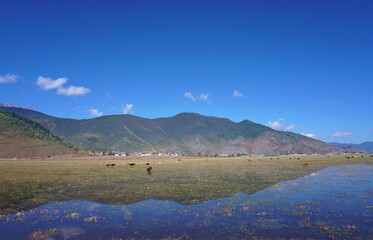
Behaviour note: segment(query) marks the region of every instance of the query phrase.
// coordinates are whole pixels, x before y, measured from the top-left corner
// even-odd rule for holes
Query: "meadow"
[[[0,215],[8,214],[37,207],[48,203],[75,200],[86,200],[99,203],[123,205],[149,199],[172,200],[185,205],[198,203],[209,200],[231,196],[239,192],[251,194],[283,181],[301,177],[330,166],[335,165],[364,163],[373,164],[373,158],[371,154],[343,156],[342,155],[326,156],[316,155],[308,156],[252,157],[228,158],[202,158],[134,159],[111,158],[63,159],[48,159],[0,160]],[[151,174],[147,173],[147,162],[152,166]],[[116,166],[110,167],[104,165],[115,162]],[[128,165],[135,162],[135,166]]]

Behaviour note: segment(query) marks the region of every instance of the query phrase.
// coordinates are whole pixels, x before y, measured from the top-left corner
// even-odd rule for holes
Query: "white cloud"
[[[285,131],[289,131],[293,129],[294,127],[294,125],[289,125],[291,126],[287,126],[284,130]]]
[[[195,101],[197,98],[194,96],[193,96],[191,92],[186,92],[185,94],[184,92],[184,97],[191,99],[193,101]]]
[[[64,84],[67,82],[68,78],[59,78],[55,80],[53,80],[50,78],[45,78],[41,76],[39,76],[37,80],[37,85],[44,90],[56,89],[60,88]]]
[[[20,77],[20,76],[13,74],[7,74],[4,76],[0,76],[0,83],[13,83],[17,82]]]
[[[184,97],[188,98],[194,102],[197,100],[204,101],[210,103],[211,103],[211,99],[210,101],[209,96],[211,94],[207,93],[203,93],[198,97],[194,96],[191,92],[185,92],[184,95]]]
[[[98,109],[91,109],[93,108],[89,109],[89,112],[92,117],[99,117],[103,115],[103,113],[98,111]]]
[[[123,114],[133,113],[132,107],[133,109],[133,104],[126,104],[125,108],[124,106],[123,109]]]
[[[67,88],[61,87],[57,89],[57,94],[61,95],[72,96],[80,96],[85,95],[90,92],[90,89],[82,87],[70,86]]]
[[[65,78],[59,78],[55,80],[50,79],[52,78],[47,78],[40,76],[39,76],[36,83],[42,89],[48,91],[48,90],[57,89],[57,94],[61,95],[72,96],[78,96],[85,95],[90,92],[90,89],[80,86],[75,86],[63,87],[63,85],[67,82],[68,78],[64,77]]]
[[[280,122],[284,120],[281,118],[276,121],[268,121],[267,126],[268,126],[274,129],[278,130],[282,129],[282,128],[284,124],[285,123]]]
[[[210,94],[208,94],[202,93],[199,98],[201,101],[205,101],[210,102],[210,100],[208,98]]]
[[[317,135],[310,133],[300,133],[301,135],[306,136],[312,138],[314,138],[315,140],[316,136]]]
[[[267,126],[268,126],[276,130],[289,131],[295,128],[295,126],[294,125],[290,125],[286,126],[286,125],[283,118],[279,118],[278,120],[274,121],[269,121],[267,122]]]
[[[342,132],[338,131],[336,132],[331,136],[334,138],[347,138],[354,133],[352,132]]]
[[[239,90],[234,90],[232,97],[243,97],[243,94],[239,92],[237,91]]]

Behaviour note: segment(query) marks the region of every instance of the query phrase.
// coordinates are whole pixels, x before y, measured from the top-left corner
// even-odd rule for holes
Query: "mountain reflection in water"
[[[295,237],[300,238],[325,239],[329,238],[366,239],[373,238],[373,221],[372,217],[373,205],[373,165],[364,164],[332,166],[298,179],[282,182],[257,193],[249,195],[238,193],[231,197],[208,201],[194,205],[182,205],[172,201],[156,200],[148,200],[128,205],[108,205],[78,200],[48,204],[22,213],[0,218],[0,239],[71,239],[225,239],[251,239],[255,237],[282,238],[290,239]]]

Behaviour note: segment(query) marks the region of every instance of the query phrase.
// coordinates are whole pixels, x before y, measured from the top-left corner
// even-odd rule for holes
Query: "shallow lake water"
[[[373,239],[373,165],[366,164],[332,166],[298,179],[282,182],[251,195],[237,193],[230,197],[208,201],[193,205],[182,205],[172,201],[151,199],[127,205],[109,205],[80,200],[52,203],[24,212],[0,218],[0,239],[252,239],[256,237],[272,238],[329,239]]]

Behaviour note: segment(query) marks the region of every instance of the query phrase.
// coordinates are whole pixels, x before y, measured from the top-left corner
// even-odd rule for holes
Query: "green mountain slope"
[[[0,158],[23,157],[41,157],[57,155],[73,154],[77,152],[77,149],[59,137],[51,133],[49,130],[37,123],[28,119],[7,111],[0,109]]]
[[[237,123],[225,118],[210,117],[192,113],[183,113],[167,118],[148,119],[130,115],[113,115],[84,120],[64,119],[50,116],[28,109],[6,107],[2,109],[14,112],[39,123],[52,132],[79,147],[96,150],[143,151],[172,151],[193,154],[200,152],[204,154],[230,154],[234,153],[263,154],[286,153],[339,153],[339,148],[323,142],[297,134],[289,132],[277,131],[267,127],[247,120]]]
[[[235,139],[241,136],[245,138],[254,138],[258,137],[261,133],[263,133],[267,131],[271,132],[275,132],[276,131],[268,127],[255,123],[248,120],[243,121],[233,125],[224,131],[222,136],[227,139]]]

